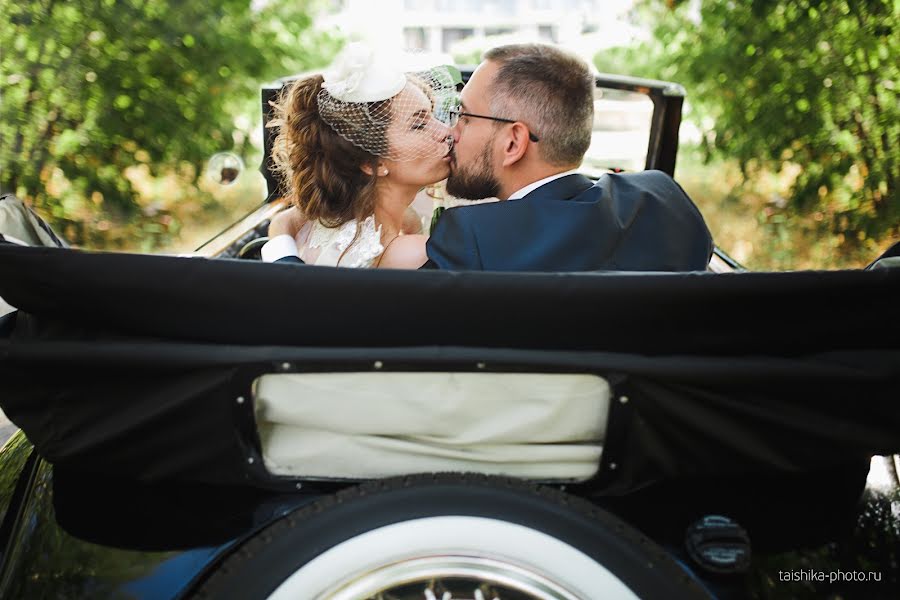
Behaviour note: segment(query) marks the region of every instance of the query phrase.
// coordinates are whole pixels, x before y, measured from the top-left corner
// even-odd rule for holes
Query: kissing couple
[[[450,73],[438,68],[420,73],[406,73],[361,44],[350,44],[325,73],[287,83],[274,107],[276,116],[267,126],[278,128],[271,158],[291,207],[273,218],[262,254],[265,262],[291,262],[340,267],[512,271],[593,271],[604,270],[679,271],[706,270],[713,249],[712,238],[699,210],[676,182],[663,172],[608,173],[594,181],[577,172],[590,145],[593,125],[595,78],[584,61],[557,47],[543,44],[517,44],[491,48],[458,95]],[[428,236],[405,232],[410,207],[420,189],[446,179],[446,193],[461,200],[501,199],[445,210]]]

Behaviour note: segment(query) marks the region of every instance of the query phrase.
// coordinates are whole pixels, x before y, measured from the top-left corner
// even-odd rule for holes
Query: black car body
[[[791,597],[799,588],[775,585],[781,553],[851,538],[871,455],[900,452],[900,330],[890,315],[900,294],[900,271],[893,269],[823,273],[541,274],[359,271],[230,260],[261,235],[278,199],[270,193],[269,203],[204,247],[205,254],[223,259],[108,254],[0,245],[0,295],[19,310],[0,320],[0,407],[22,429],[0,450],[0,546],[3,550],[0,595],[11,598],[272,598],[293,579],[332,556],[351,579],[330,579],[328,596],[295,584],[296,597],[371,597],[380,580],[399,598],[425,597],[422,586],[446,591],[483,581],[484,591],[502,598],[636,597]],[[385,478],[276,472],[269,467],[260,422],[260,382],[265,378],[349,375],[367,378],[409,374],[440,377],[585,376],[608,387],[608,403],[600,458],[592,476],[511,478],[502,472],[397,473]],[[673,172],[682,94],[674,85],[602,76],[597,82],[648,95],[654,108],[646,166]],[[370,544],[373,565],[350,558],[353,545],[373,534],[412,524],[422,528],[422,549],[414,556],[379,554],[384,545]],[[896,563],[867,564],[863,597],[891,597],[897,590]],[[454,522],[497,533],[452,553],[427,536],[452,535]],[[565,573],[559,557],[591,560],[591,577]],[[896,517],[883,515],[887,547],[896,549]],[[541,547],[516,550],[500,537],[519,535]],[[297,320],[297,306],[272,298],[304,298],[303,313],[324,318]]]

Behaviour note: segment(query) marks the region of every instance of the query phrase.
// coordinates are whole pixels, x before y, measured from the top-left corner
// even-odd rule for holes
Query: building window
[[[442,45],[441,47],[443,52],[450,52],[453,45],[462,40],[472,37],[474,34],[474,28],[446,28],[443,30]]]
[[[425,10],[431,8],[430,4],[431,4],[430,0],[404,0],[404,6],[405,10],[410,11],[418,11]]]
[[[542,41],[553,42],[553,43],[557,42],[557,35],[556,28],[552,25],[538,25],[538,36]]]
[[[485,0],[481,5],[481,13],[487,13],[509,15],[513,15],[518,13],[517,0]]]
[[[408,27],[403,30],[405,46],[406,49],[422,50],[426,49],[428,40],[426,30],[422,27]]]

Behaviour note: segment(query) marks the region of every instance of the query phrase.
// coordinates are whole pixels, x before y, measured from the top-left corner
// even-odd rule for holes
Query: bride
[[[287,255],[299,256],[306,264],[364,268],[419,268],[426,260],[424,235],[403,235],[404,218],[418,191],[448,177],[452,145],[449,127],[435,116],[441,105],[456,93],[450,73],[437,69],[417,74],[405,74],[385,60],[376,60],[372,51],[360,44],[350,44],[325,74],[302,79],[287,85],[274,105],[275,117],[267,126],[278,128],[272,159],[292,208],[275,218],[281,221],[305,221],[295,237],[280,235],[270,240],[263,249],[263,260],[274,260]]]

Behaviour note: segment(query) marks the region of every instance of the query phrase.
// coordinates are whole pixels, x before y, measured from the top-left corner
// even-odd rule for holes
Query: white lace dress
[[[356,232],[357,221],[351,221],[335,228],[330,228],[317,221],[308,224],[301,229],[296,238],[301,259],[307,264],[326,266],[335,266],[355,268],[372,268],[384,250],[381,241],[381,225],[376,226],[374,216],[370,216],[362,222],[360,234],[354,245],[347,250]]]

